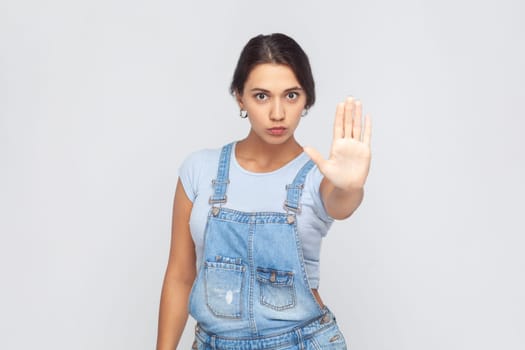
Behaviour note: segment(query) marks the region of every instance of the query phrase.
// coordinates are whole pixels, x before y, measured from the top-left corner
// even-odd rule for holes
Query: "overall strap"
[[[214,189],[214,193],[209,197],[209,203],[213,205],[217,203],[226,203],[227,199],[226,193],[229,180],[229,167],[230,163],[231,151],[233,146],[233,142],[222,147],[219,161],[217,175],[216,179],[212,180],[212,185]]]
[[[292,183],[293,184],[286,185],[287,195],[286,199],[284,203],[284,209],[287,211],[291,211],[295,213],[300,213],[301,209],[299,202],[304,186],[305,179],[308,173],[312,168],[316,164],[310,159],[299,171],[296,176]]]

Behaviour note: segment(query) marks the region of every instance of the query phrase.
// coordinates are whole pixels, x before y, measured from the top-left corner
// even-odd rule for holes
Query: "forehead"
[[[249,90],[258,88],[273,91],[282,91],[294,87],[301,87],[293,71],[289,66],[280,64],[264,63],[256,66],[251,70],[245,83],[245,89]]]

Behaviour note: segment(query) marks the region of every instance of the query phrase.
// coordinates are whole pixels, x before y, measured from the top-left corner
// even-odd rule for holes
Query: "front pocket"
[[[205,279],[206,301],[209,308],[215,316],[229,318],[240,318],[242,309],[242,298],[243,278],[245,267],[241,264],[240,259],[217,256],[215,261],[205,261]]]
[[[334,321],[331,325],[315,334],[311,339],[315,349],[318,350],[347,350],[347,345],[345,339],[338,326]]]
[[[259,267],[257,270],[257,278],[260,288],[260,302],[261,304],[276,310],[283,310],[291,308],[295,306],[295,291],[293,282],[294,278],[293,272],[283,271],[272,269]]]

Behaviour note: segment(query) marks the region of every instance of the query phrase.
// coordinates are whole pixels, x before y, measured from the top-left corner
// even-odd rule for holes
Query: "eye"
[[[287,98],[291,100],[294,100],[298,98],[299,94],[296,92],[290,92],[287,94]]]
[[[264,93],[258,93],[254,95],[255,99],[261,101],[263,101],[267,99],[267,95]]]

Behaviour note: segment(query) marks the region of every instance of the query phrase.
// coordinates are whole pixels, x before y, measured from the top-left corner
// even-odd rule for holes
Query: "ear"
[[[240,109],[244,109],[244,105],[242,99],[242,94],[237,90],[236,89],[234,93],[235,97],[235,98],[238,104]]]

